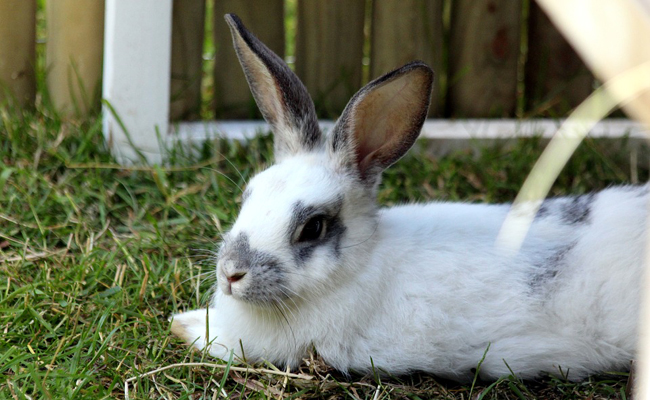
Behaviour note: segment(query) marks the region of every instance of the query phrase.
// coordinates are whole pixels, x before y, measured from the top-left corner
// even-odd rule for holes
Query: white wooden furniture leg
[[[166,143],[169,130],[169,100],[171,53],[172,0],[106,0],[103,90],[104,103],[103,116],[103,130],[106,141],[120,163],[143,162],[142,156],[150,163],[160,163],[164,153],[160,147]]]

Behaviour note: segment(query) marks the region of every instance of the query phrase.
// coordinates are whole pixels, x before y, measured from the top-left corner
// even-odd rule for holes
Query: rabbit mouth
[[[230,296],[237,300],[253,304],[260,306],[281,303],[289,299],[292,292],[288,287],[283,274],[275,264],[264,264],[254,266],[246,272],[225,272],[223,267],[218,270],[218,285],[223,294]]]
[[[227,296],[229,296],[236,300],[263,308],[269,308],[274,307],[278,304],[283,304],[290,300],[290,297],[284,291],[278,290],[267,290],[270,288],[259,287],[255,287],[252,285],[245,285],[224,283],[220,285],[221,291]]]

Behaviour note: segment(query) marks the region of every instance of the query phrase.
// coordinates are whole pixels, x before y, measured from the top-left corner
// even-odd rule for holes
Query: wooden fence
[[[172,120],[199,119],[202,101],[210,101],[214,117],[226,119],[260,118],[233,52],[223,13],[234,12],[273,50],[289,59],[314,98],[320,117],[335,118],[353,93],[367,81],[413,59],[422,59],[435,69],[437,76],[430,117],[561,117],[591,92],[593,79],[579,58],[533,1],[524,0],[210,0],[207,8],[205,0],[176,0],[173,7],[170,112]],[[98,105],[103,43],[104,0],[48,0],[44,11],[47,27],[45,71],[51,100],[58,109],[68,113],[84,113]],[[0,101],[11,100],[27,106],[35,100],[35,30],[36,0],[0,0],[0,88]],[[214,46],[205,53],[214,55],[214,60],[204,60],[204,29],[213,34],[207,41]],[[211,10],[212,26],[205,26],[206,10]],[[206,71],[206,65],[213,65],[213,71]]]

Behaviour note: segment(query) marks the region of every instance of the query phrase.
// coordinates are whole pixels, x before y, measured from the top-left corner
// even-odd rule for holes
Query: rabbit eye
[[[296,242],[305,242],[317,240],[321,237],[325,227],[325,220],[323,216],[315,216],[308,220],[305,224]]]

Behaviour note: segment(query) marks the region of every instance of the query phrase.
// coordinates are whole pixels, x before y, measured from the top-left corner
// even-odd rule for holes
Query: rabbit
[[[414,143],[426,118],[435,73],[421,61],[412,62],[372,81],[353,96],[332,130],[325,135],[319,128],[313,102],[300,80],[278,56],[250,33],[235,14],[226,16],[236,51],[257,104],[273,130],[275,164],[253,177],[243,193],[240,213],[218,250],[216,290],[208,308],[173,315],[171,331],[189,344],[221,359],[264,360],[294,369],[314,349],[328,365],[346,374],[377,371],[397,375],[418,371],[463,382],[478,372],[483,379],[495,379],[513,373],[524,380],[549,373],[577,381],[597,372],[627,369],[636,352],[648,198],[648,186],[612,187],[596,193],[544,200],[519,252],[509,253],[494,244],[510,206],[439,202],[381,208],[374,202],[382,171],[402,157]]]

